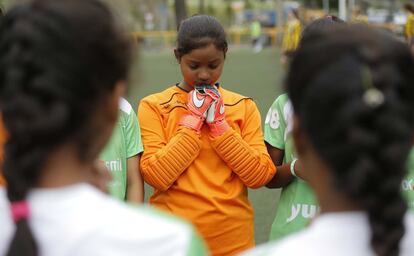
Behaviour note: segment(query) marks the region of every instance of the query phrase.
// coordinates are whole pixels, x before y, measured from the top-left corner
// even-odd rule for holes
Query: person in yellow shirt
[[[288,19],[287,21],[282,44],[282,53],[288,53],[293,51],[297,48],[299,41],[302,29],[302,25],[300,20],[298,11],[295,9],[291,9],[288,14]]]
[[[144,180],[154,188],[154,193],[149,200],[151,205],[185,218],[193,223],[207,243],[212,255],[233,255],[254,246],[253,210],[247,196],[247,188],[257,188],[263,186],[274,176],[276,169],[265,147],[261,126],[260,112],[252,99],[224,89],[218,82],[221,75],[227,50],[226,36],[223,27],[213,16],[197,15],[184,20],[178,29],[177,46],[174,52],[181,69],[183,80],[161,92],[148,96],[141,100],[138,111],[144,150],[141,160],[141,172]]]
[[[352,14],[352,18],[351,22],[354,23],[367,24],[369,23],[368,16],[362,14],[361,8],[357,7],[356,6],[353,10]]]
[[[405,28],[405,35],[410,46],[411,50],[411,51],[414,55],[414,37],[413,39],[414,31],[414,6],[411,4],[405,4],[404,7],[407,10],[408,14],[406,23]]]
[[[284,67],[288,67],[288,61],[298,46],[301,35],[302,30],[302,26],[299,17],[299,15],[296,9],[291,9],[288,14],[288,19],[284,30],[284,34],[282,44],[282,50],[280,58],[281,65]]]

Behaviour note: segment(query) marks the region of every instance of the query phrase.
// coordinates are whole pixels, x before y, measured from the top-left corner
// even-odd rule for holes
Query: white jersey
[[[287,237],[279,242],[266,244],[243,254],[243,256],[279,256],[283,255],[296,256],[371,256],[375,255],[370,244],[371,230],[368,221],[367,215],[361,212],[349,212],[347,213],[331,213],[323,214],[316,218],[308,228],[296,234]],[[414,255],[414,215],[411,213],[407,213],[404,220],[405,222],[406,232],[401,243],[400,250],[400,256],[410,256]]]
[[[191,226],[170,217],[156,213],[144,206],[140,207],[131,206],[110,198],[90,185],[86,184],[80,184],[56,189],[35,189],[30,192],[27,198],[30,208],[31,214],[29,218],[29,224],[39,249],[39,255],[52,256],[131,255],[204,255],[204,247],[196,237]],[[0,188],[0,255],[5,255],[15,230],[15,226],[11,218],[9,202],[6,197],[6,192],[4,188]]]

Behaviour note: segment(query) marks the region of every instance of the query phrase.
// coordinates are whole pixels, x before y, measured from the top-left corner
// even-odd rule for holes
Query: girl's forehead
[[[184,55],[181,57],[189,60],[208,61],[213,61],[219,59],[224,59],[224,54],[223,50],[218,49],[214,44],[209,44],[204,47],[195,49]]]

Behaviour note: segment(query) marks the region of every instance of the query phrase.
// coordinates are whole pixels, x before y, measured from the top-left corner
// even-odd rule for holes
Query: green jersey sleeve
[[[124,113],[125,116],[124,121],[124,127],[126,151],[126,157],[128,158],[137,155],[143,151],[143,147],[141,137],[141,133],[137,117],[134,111],[131,106],[126,100],[122,98],[121,101],[121,109]]]
[[[268,112],[265,120],[264,131],[264,135],[265,141],[274,147],[283,150],[285,149],[285,143],[286,139],[285,136],[286,126],[286,122],[284,116],[284,107],[288,101],[288,98],[286,94],[282,94],[274,101]]]
[[[204,256],[208,255],[207,252],[205,245],[198,235],[194,234],[193,235],[191,239],[190,244],[187,255],[190,256]]]

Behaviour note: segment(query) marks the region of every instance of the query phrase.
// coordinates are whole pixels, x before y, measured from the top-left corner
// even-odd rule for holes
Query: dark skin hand
[[[271,188],[282,188],[288,185],[293,181],[294,177],[291,173],[290,168],[290,163],[283,164],[284,150],[279,149],[272,146],[266,142],[267,150],[274,164],[277,168],[277,171],[273,178],[266,185],[266,187]],[[295,171],[296,175],[302,179],[305,179],[302,166],[299,160],[295,164]]]

